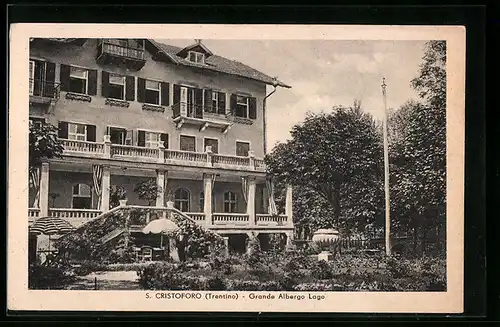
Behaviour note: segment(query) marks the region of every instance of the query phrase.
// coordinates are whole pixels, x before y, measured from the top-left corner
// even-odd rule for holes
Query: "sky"
[[[328,111],[335,105],[352,105],[355,99],[360,100],[362,109],[379,119],[383,118],[383,100],[381,92],[382,77],[386,77],[387,91],[387,108],[397,108],[408,100],[418,98],[415,92],[410,85],[410,80],[417,76],[423,53],[425,41],[312,40],[201,40],[213,53],[248,65],[270,76],[276,76],[292,89],[279,88],[267,101],[268,122],[268,149],[272,149],[276,142],[283,142],[289,139],[292,126],[302,121],[308,111],[315,112]],[[170,40],[157,41],[181,47],[193,44],[194,40]],[[268,93],[273,88],[269,86]]]

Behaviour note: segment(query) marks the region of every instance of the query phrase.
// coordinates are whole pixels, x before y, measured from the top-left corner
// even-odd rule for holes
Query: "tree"
[[[57,137],[57,128],[51,124],[43,122],[37,123],[30,122],[29,127],[29,169],[39,168],[44,160],[55,158],[61,158],[64,148]]]
[[[269,174],[279,183],[289,183],[295,186],[294,217],[298,217],[298,222],[324,227],[334,227],[349,232],[362,229],[368,222],[372,222],[381,212],[383,199],[382,170],[382,147],[380,134],[374,121],[370,115],[363,112],[358,102],[353,108],[335,107],[331,113],[308,114],[303,122],[294,126],[291,132],[291,140],[277,145],[269,155],[265,158]]]
[[[432,41],[427,43],[424,57],[419,72],[419,76],[411,81],[412,86],[416,89],[424,103],[414,101],[405,103],[397,112],[393,113],[390,121],[394,122],[391,135],[392,193],[391,203],[394,215],[399,228],[413,231],[415,247],[418,234],[423,241],[433,229],[439,235],[445,224],[446,202],[446,72],[445,68],[446,58],[446,44],[441,41]]]
[[[139,199],[143,200],[147,200],[149,205],[150,206],[154,205],[159,193],[162,191],[162,187],[158,185],[157,184],[156,180],[152,179],[148,180],[140,183],[135,186],[134,191],[134,192],[138,194]]]
[[[127,197],[127,193],[124,187],[115,185],[112,185],[110,188],[109,198],[110,202],[110,208],[113,208],[119,206],[120,202],[120,200],[125,200]]]

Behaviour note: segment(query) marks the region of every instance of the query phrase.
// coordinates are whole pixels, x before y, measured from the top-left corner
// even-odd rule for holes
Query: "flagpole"
[[[390,240],[391,232],[390,205],[389,178],[389,165],[388,142],[387,111],[386,92],[386,88],[385,77],[383,77],[382,82],[382,91],[384,108],[383,123],[384,152],[384,169],[385,191],[385,243],[386,255],[389,256],[391,255],[391,238]]]

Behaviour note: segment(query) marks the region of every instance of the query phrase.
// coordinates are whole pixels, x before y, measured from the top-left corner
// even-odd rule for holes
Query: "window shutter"
[[[237,95],[235,94],[231,94],[230,99],[230,109],[231,115],[234,115],[236,111],[237,101]]]
[[[97,95],[97,70],[89,70],[88,73],[88,95]]]
[[[45,80],[48,82],[54,82],[55,80],[55,63],[51,62],[46,62],[46,73]]]
[[[174,94],[173,95],[173,105],[179,104],[180,102],[181,89],[180,85],[175,85],[174,83],[173,90]]]
[[[143,103],[145,102],[145,79],[139,78],[138,77],[137,94],[137,101]]]
[[[203,90],[201,89],[195,88],[197,89],[194,89],[195,100],[195,104],[196,108],[195,109],[196,117],[198,118],[202,118],[203,116]]]
[[[94,125],[86,125],[86,137],[87,141],[92,142],[96,142],[96,126]]]
[[[70,71],[70,66],[62,64],[61,63],[60,74],[60,89],[63,91],[69,91],[69,87]]]
[[[109,97],[109,73],[105,71],[102,71],[102,96],[105,97]]]
[[[110,135],[110,128],[108,125],[106,128],[106,135]]]
[[[139,130],[138,133],[138,137],[137,146],[139,146],[144,147],[145,145],[145,131],[143,131]]]
[[[162,82],[160,86],[161,88],[161,100],[160,104],[163,106],[169,106],[170,90],[169,83]]]
[[[205,95],[204,106],[204,110],[207,112],[213,112],[217,109],[216,108],[212,108],[212,90],[208,89],[205,89],[204,91]]]
[[[256,119],[257,117],[256,100],[256,98],[254,97],[250,97],[249,99],[248,97],[249,105],[249,118],[252,119]]]
[[[164,148],[167,149],[168,149],[169,145],[169,141],[168,134],[162,133],[161,132],[160,139],[162,142],[163,140]]]
[[[218,107],[217,112],[220,114],[225,114],[226,112],[226,94],[223,92],[219,92],[218,95]]]
[[[63,139],[67,139],[68,137],[68,123],[66,122],[60,121],[58,124],[58,137]]]
[[[135,101],[135,77],[133,76],[126,76],[126,100],[129,101]]]
[[[134,145],[133,141],[134,137],[133,138],[134,132],[133,130],[128,130],[126,131],[125,144],[128,145]]]

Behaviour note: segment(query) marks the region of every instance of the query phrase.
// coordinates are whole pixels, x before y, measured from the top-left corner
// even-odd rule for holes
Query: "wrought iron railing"
[[[55,82],[37,79],[29,79],[29,87],[30,95],[33,96],[47,98],[55,100],[59,99],[60,91],[60,84]]]

